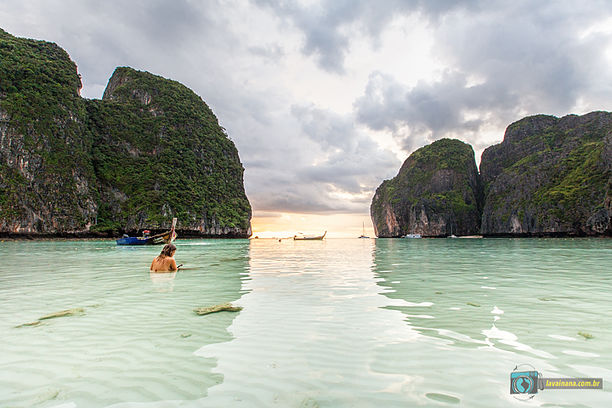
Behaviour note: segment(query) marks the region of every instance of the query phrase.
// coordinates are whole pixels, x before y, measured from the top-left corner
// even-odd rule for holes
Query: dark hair
[[[160,257],[170,257],[175,250],[176,252],[176,246],[172,244],[166,244],[163,248],[160,254]]]

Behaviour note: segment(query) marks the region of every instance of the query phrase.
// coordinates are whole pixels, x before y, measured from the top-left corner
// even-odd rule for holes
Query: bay
[[[233,406],[332,407],[409,406],[525,406],[510,394],[510,372],[516,367],[532,367],[546,377],[604,377],[604,390],[543,390],[531,402],[541,406],[600,407],[612,401],[606,385],[612,378],[612,303],[608,300],[612,282],[612,242],[608,239],[330,239],[323,241],[261,240],[178,240],[176,259],[188,268],[175,274],[149,274],[148,266],[160,247],[120,248],[111,241],[16,241],[0,243],[0,332],[0,406],[73,407],[170,407]],[[227,302],[243,307],[243,311],[197,316],[192,309]],[[81,308],[83,313],[43,320],[38,325],[16,327],[50,313]]]

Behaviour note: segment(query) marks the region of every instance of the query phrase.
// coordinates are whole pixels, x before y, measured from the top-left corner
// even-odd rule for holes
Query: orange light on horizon
[[[260,238],[283,238],[292,237],[298,233],[302,233],[310,235],[319,235],[326,231],[329,238],[356,238],[362,234],[363,230],[363,224],[365,224],[365,236],[374,237],[374,233],[372,223],[369,215],[365,214],[325,214],[287,213],[283,213],[267,214],[259,214],[255,213],[251,221],[253,234],[253,237],[257,236]]]

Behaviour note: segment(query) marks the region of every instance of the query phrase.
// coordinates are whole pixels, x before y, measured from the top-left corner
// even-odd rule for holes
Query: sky
[[[612,109],[612,1],[379,0],[313,0],[291,1],[251,0],[103,0],[0,0],[0,27],[14,35],[56,42],[70,54],[83,78],[82,97],[99,98],[116,66],[128,66],[177,80],[194,90],[212,109],[238,149],[245,171],[245,189],[254,211],[253,230],[259,236],[289,236],[298,231],[318,233],[328,229],[330,237],[360,235],[365,222],[367,234],[373,235],[368,209],[375,190],[382,181],[395,176],[404,160],[416,149],[446,136],[472,144],[478,164],[484,148],[502,141],[505,127],[525,116],[544,113],[559,116]]]

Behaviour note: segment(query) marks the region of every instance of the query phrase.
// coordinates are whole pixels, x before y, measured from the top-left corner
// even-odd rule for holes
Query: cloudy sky
[[[68,51],[83,77],[85,98],[100,98],[115,66],[129,66],[175,79],[190,87],[209,104],[237,146],[245,169],[245,186],[254,211],[254,231],[278,234],[329,229],[336,235],[360,233],[362,220],[369,224],[369,205],[375,189],[384,179],[393,177],[410,152],[443,136],[460,139],[473,145],[478,162],[483,148],[502,140],[505,126],[523,116],[540,113],[560,115],[612,109],[612,2],[604,1],[380,0],[323,0],[283,1],[261,0],[132,0],[0,0],[0,27],[14,35],[54,41]]]

